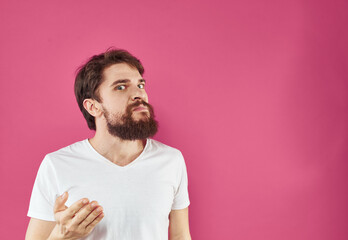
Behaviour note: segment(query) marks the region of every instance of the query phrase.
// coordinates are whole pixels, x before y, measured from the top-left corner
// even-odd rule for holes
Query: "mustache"
[[[129,105],[128,104],[127,110],[130,111],[135,107],[142,105],[143,105],[148,108],[151,109],[152,107],[150,104],[142,100],[138,100],[138,101]]]
[[[126,109],[126,116],[129,118],[131,118],[133,111],[132,113],[132,109],[141,105],[144,105],[149,111],[151,119],[155,117],[154,110],[151,104],[148,103],[143,100],[142,101],[141,99],[137,101],[128,105],[128,107]]]

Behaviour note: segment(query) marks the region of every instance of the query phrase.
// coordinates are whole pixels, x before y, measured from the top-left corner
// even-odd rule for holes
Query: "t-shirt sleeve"
[[[177,187],[175,192],[173,204],[171,209],[174,210],[183,209],[189,206],[190,204],[189,196],[188,191],[188,178],[186,166],[185,161],[181,153],[180,154],[179,170],[178,175],[178,187]]]
[[[55,180],[56,178],[53,167],[47,154],[40,165],[34,184],[30,200],[29,209],[27,215],[29,217],[35,218],[48,221],[55,221],[53,209],[56,197],[59,195],[57,185]]]

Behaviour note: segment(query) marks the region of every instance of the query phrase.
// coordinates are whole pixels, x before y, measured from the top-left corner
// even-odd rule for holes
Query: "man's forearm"
[[[171,240],[192,240],[190,234],[188,235],[182,236],[178,236],[172,237],[172,236],[168,239]]]
[[[48,240],[59,240],[62,238],[58,238],[58,234],[57,234],[59,230],[58,227],[58,225],[56,224],[52,231],[50,235],[47,239]]]

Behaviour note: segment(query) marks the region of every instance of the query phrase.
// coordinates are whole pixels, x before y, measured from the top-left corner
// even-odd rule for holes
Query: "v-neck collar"
[[[84,140],[84,141],[87,146],[96,157],[101,160],[108,163],[118,169],[123,170],[127,169],[135,164],[144,154],[147,150],[150,143],[150,139],[148,138],[147,137],[146,142],[143,150],[138,157],[128,164],[124,166],[121,166],[114,163],[96,151],[92,145],[90,143],[88,138]]]

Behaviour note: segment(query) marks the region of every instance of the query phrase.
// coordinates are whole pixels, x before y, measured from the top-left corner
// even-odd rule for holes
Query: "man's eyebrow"
[[[131,81],[128,79],[120,79],[115,81],[109,86],[112,87],[118,84],[123,83],[128,83]],[[146,83],[146,80],[144,79],[139,79],[138,82],[141,82]]]

